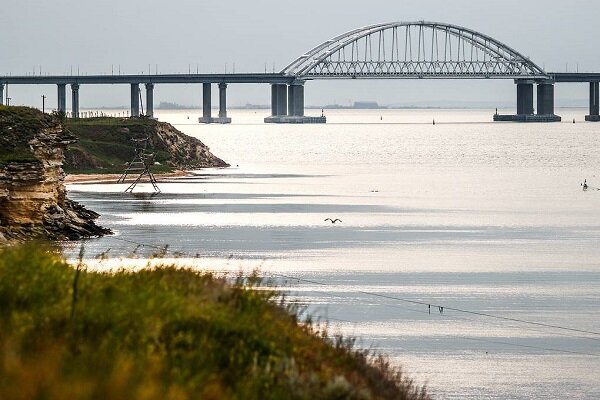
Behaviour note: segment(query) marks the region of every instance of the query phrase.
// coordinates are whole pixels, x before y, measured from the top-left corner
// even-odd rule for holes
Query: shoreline
[[[76,183],[80,184],[91,183],[116,183],[122,174],[109,174],[96,173],[92,174],[68,174],[65,176],[64,183],[67,184],[71,184]],[[154,174],[154,175],[160,183],[161,178],[178,178],[192,176],[194,175],[191,172],[187,171],[178,170],[173,172],[161,174]]]

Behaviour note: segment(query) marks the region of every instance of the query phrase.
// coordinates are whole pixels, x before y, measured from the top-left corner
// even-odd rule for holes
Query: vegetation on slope
[[[68,173],[122,173],[127,163],[131,161],[135,154],[135,140],[148,138],[147,153],[153,153],[155,165],[151,169],[156,173],[164,173],[179,170],[213,167],[228,167],[227,163],[212,154],[208,148],[200,140],[186,135],[166,123],[147,118],[113,118],[105,117],[81,119],[66,119],[64,115],[59,113],[45,114],[36,109],[27,107],[0,106],[0,164],[15,162],[37,162],[29,143],[35,136],[47,129],[60,131],[65,128],[65,136],[74,139],[71,135],[77,137],[77,142],[70,145],[65,152],[64,170]]]
[[[131,161],[135,152],[135,144],[131,139],[141,139],[147,137],[155,121],[150,119],[138,118],[134,119],[101,117],[102,118],[78,119],[70,119],[66,121],[66,126],[79,140],[78,144],[71,145],[67,152],[64,168],[66,173],[122,173],[127,162]],[[159,163],[153,167],[153,173],[170,172],[174,169],[165,162],[171,157],[166,150],[154,150],[155,161]]]
[[[49,128],[57,128],[60,124],[60,119],[53,115],[45,114],[36,109],[27,107],[0,106],[0,163],[38,161],[28,143],[37,134],[44,129]]]
[[[168,267],[132,273],[124,270],[111,274],[94,273],[72,268],[55,252],[28,245],[0,250],[0,398],[19,400],[35,398],[52,399],[330,399],[428,399],[427,395],[387,365],[386,361],[352,349],[348,341],[340,340],[331,341],[310,326],[298,322],[295,307],[282,303],[277,292],[256,289],[260,282],[255,276],[233,282],[208,274]]]
[[[149,138],[147,152],[154,154],[154,160],[153,173],[170,172],[176,169],[229,166],[225,162],[212,155],[204,144],[198,140],[183,134],[168,124],[147,118],[121,118],[100,117],[83,119],[70,119],[65,121],[66,128],[72,133],[79,138],[79,142],[71,146],[67,152],[64,168],[67,173],[119,173],[123,172],[125,164],[131,161],[135,153],[135,144],[133,140]]]

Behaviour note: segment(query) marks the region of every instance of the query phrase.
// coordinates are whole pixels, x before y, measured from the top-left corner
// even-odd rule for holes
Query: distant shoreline
[[[108,174],[96,173],[92,173],[90,174],[67,174],[64,181],[65,184],[84,184],[107,183],[116,183],[119,178],[120,178],[121,174],[107,173]],[[188,171],[177,170],[177,171],[166,173],[154,173],[159,183],[160,183],[161,178],[180,178],[192,176],[194,175]],[[136,176],[132,176],[129,181],[133,180]]]
[[[333,105],[323,106],[305,106],[305,109],[316,110],[370,110],[459,110],[481,110],[508,109],[515,108],[515,105],[507,104],[500,104],[497,106],[483,106],[485,105],[462,106],[380,106],[376,108],[357,108],[350,106],[337,106]],[[154,111],[201,111],[203,106],[195,106],[183,106],[176,108],[166,107],[168,108],[155,107]],[[228,110],[269,110],[272,108],[267,105],[255,105],[241,106],[227,106]],[[89,107],[83,108],[80,110],[129,110],[129,107],[121,106],[109,107],[104,106],[100,107]],[[584,109],[588,107],[587,105],[571,105],[567,106],[556,106],[555,109]],[[218,107],[212,107],[211,110],[218,110]]]

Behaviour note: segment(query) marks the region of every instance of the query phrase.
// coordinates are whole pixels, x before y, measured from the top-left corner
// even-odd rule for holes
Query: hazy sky
[[[43,74],[62,74],[78,70],[83,74],[111,73],[111,66],[115,72],[137,73],[157,70],[162,73],[197,71],[204,72],[231,72],[235,63],[236,72],[264,72],[265,67],[278,70],[314,46],[338,34],[358,27],[380,22],[430,20],[461,25],[487,34],[513,47],[549,71],[600,71],[600,55],[597,50],[600,33],[600,3],[596,0],[501,0],[493,1],[439,0],[407,1],[309,0],[289,2],[278,0],[221,0],[217,1],[185,0],[154,1],[144,0],[0,0],[0,75],[39,74],[40,66]],[[434,81],[428,80],[347,81],[318,81],[307,83],[306,104],[347,103],[358,100],[373,100],[385,104],[422,104],[438,101],[501,103],[514,102],[516,90],[512,81]],[[130,89],[125,85],[112,86],[81,86],[81,107],[103,105],[128,105]],[[158,85],[155,90],[155,103],[162,101],[199,104],[201,100],[201,85]],[[266,105],[271,99],[268,85],[229,85],[229,104],[261,103]],[[41,94],[48,94],[50,107],[56,104],[56,88],[51,86],[12,86],[9,91],[14,103],[38,105]],[[588,89],[585,84],[557,85],[557,105],[576,99],[586,100]]]

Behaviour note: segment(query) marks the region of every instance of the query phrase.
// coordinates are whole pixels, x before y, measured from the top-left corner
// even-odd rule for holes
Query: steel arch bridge
[[[536,79],[547,80],[551,77],[541,68],[529,59],[510,47],[491,37],[467,28],[443,23],[420,21],[416,22],[398,22],[373,25],[347,32],[323,43],[297,59],[281,71],[282,74],[302,80],[318,79],[395,78],[399,79],[418,78],[430,78],[465,79],[469,78],[522,79]]]

